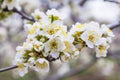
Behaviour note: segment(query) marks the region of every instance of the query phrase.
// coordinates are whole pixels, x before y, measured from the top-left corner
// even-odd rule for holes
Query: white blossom
[[[40,22],[40,24],[41,24],[45,25],[50,23],[48,16],[42,12],[40,12],[37,8],[33,14],[32,12],[32,15],[36,20]]]
[[[32,50],[33,49],[33,45],[31,43],[25,42],[24,41],[23,46],[24,50]]]
[[[49,52],[50,50],[50,55],[55,58],[58,58],[61,51],[63,51],[65,48],[65,44],[64,44],[62,39],[59,37],[57,37],[53,38],[55,37],[51,38],[48,42],[45,43],[45,52]]]
[[[21,10],[21,7],[19,5],[19,0],[4,0],[2,5],[0,6],[3,8],[7,7],[10,11],[11,10],[14,8],[18,8],[16,9]]]
[[[7,30],[5,28],[1,27],[0,28],[0,42],[5,41],[7,37]]]
[[[81,38],[84,42],[85,40],[85,44],[86,43],[88,47],[93,48],[94,48],[94,45],[96,45],[98,41],[101,37],[102,36],[102,32],[99,28],[99,25],[96,23],[90,22],[92,23],[88,23],[90,24],[88,29],[81,35]],[[88,26],[88,25],[87,24],[87,26]]]
[[[29,28],[29,34],[35,34],[37,31],[41,26],[38,22],[36,22],[31,26]]]
[[[27,42],[32,44],[36,41],[37,41],[34,34],[32,35],[28,35],[26,41]]]
[[[39,71],[42,72],[43,71],[44,72],[48,72],[49,70],[49,63],[46,59],[42,58],[41,58],[37,60],[35,65],[35,67],[36,65],[35,70],[39,72]]]
[[[101,25],[102,35],[102,37],[106,38],[109,44],[110,43],[112,42],[112,39],[114,36],[113,32],[105,25],[103,25],[105,24]]]
[[[37,41],[33,44],[33,48],[37,51],[39,52],[43,50],[44,46],[45,45],[41,42]]]
[[[55,9],[50,9],[52,10],[48,10],[46,13],[50,18],[53,17],[55,21],[56,20],[63,20],[63,18],[60,12]]]
[[[34,67],[36,60],[35,62],[35,57],[31,57],[30,59],[29,57],[28,63],[29,67],[33,69],[34,69]]]
[[[77,50],[75,50],[71,55],[72,59],[76,59],[79,55],[81,53]]]
[[[28,74],[28,66],[22,63],[18,62],[18,71],[20,76],[23,77],[27,72]]]
[[[96,51],[96,57],[106,57],[107,53],[107,49],[109,48],[109,44],[107,44],[107,42],[105,38],[101,38],[99,41],[99,44],[97,44]]]
[[[70,54],[65,52],[63,52],[60,56],[60,60],[63,62],[68,62],[70,58]]]

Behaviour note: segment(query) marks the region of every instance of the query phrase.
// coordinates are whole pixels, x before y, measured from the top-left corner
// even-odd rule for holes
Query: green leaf
[[[51,24],[54,20],[54,17],[55,16],[51,15]]]

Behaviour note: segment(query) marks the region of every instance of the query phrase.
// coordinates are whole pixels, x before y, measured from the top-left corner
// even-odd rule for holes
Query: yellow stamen
[[[88,41],[89,40],[92,42],[94,42],[94,37],[95,36],[91,35],[88,37]]]

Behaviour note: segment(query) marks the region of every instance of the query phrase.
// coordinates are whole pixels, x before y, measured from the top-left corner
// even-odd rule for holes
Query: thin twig
[[[13,9],[13,12],[15,12],[21,15],[22,17],[22,18],[35,22],[35,20],[31,17],[30,17],[25,14],[21,12],[16,9]]]
[[[11,70],[19,67],[16,65],[8,67],[4,68],[2,68],[1,67],[0,72],[2,72],[6,71]],[[50,57],[46,57],[46,59],[50,62],[57,60],[56,59],[49,56]],[[57,59],[58,59],[58,58],[57,57]]]
[[[112,29],[116,28],[120,26],[120,21],[117,22],[109,25],[108,25],[110,29]]]
[[[28,16],[24,13],[20,11],[19,11],[16,9],[15,8],[11,10],[9,10],[6,8],[2,10],[5,11],[11,11],[17,13],[22,16],[23,19],[26,19],[30,21],[35,22],[35,20],[31,17]]]
[[[17,68],[19,67],[17,65],[13,65],[15,66],[12,66],[0,69],[0,72],[2,72],[10,70]]]
[[[110,0],[103,0],[105,1],[115,3],[120,4],[118,1]]]

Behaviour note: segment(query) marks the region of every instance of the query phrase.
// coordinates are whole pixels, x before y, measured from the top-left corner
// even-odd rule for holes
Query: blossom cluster
[[[72,36],[73,42],[73,43],[77,48],[78,50],[79,48],[79,51],[85,47],[91,48],[92,50],[92,48],[95,49],[96,53],[96,57],[105,57],[107,53],[108,48],[110,47],[110,43],[112,42],[112,37],[114,37],[114,35],[112,31],[104,24],[100,25],[96,22],[88,22],[90,23],[80,24],[82,23],[77,23],[74,25],[72,27],[70,31],[69,33],[68,31],[68,35]]]
[[[104,57],[106,56],[107,50],[108,49],[113,37],[115,37],[114,36],[111,30],[105,25],[99,25],[99,24],[95,22],[85,23],[86,24],[77,23],[71,27],[70,31],[67,30],[67,26],[63,24],[63,18],[61,14],[57,10],[53,9],[50,10],[49,10],[45,13],[38,11],[40,10],[35,10],[35,12],[31,15],[35,18],[36,22],[32,23],[27,23],[25,26],[28,32],[28,35],[26,40],[23,44],[22,46],[19,46],[16,48],[17,52],[15,59],[19,69],[20,75],[22,76],[28,72],[28,68],[34,69],[35,70],[39,72],[48,72],[49,70],[49,62],[60,59],[63,62],[67,62],[71,59],[76,59],[74,58],[78,57],[81,52],[82,49],[86,47],[93,49],[94,48],[96,52],[96,56],[99,57],[103,56]]]

